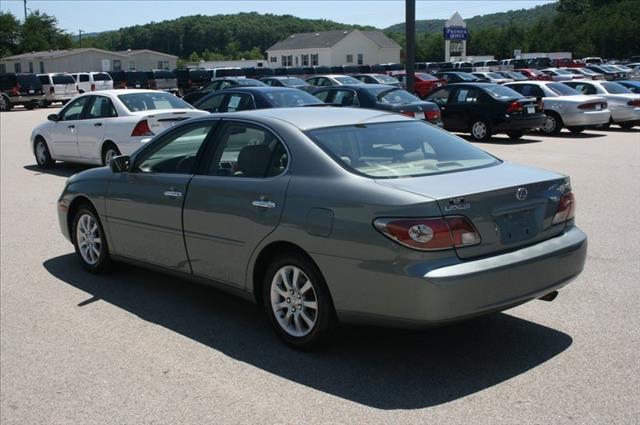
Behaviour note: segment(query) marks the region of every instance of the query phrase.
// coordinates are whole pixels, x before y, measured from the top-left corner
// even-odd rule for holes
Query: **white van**
[[[78,86],[74,78],[70,74],[64,73],[51,73],[47,74],[38,74],[38,77],[42,85],[42,89],[45,95],[44,106],[48,106],[52,103],[59,102],[65,103],[79,94]]]
[[[76,73],[72,74],[78,84],[79,89],[81,93],[92,91],[108,90],[113,89],[113,81],[110,75],[105,72],[85,72],[81,73]]]

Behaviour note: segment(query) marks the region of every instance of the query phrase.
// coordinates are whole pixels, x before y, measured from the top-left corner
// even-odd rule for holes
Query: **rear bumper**
[[[621,106],[621,107],[612,108],[611,115],[613,121],[617,123],[619,122],[634,121],[640,120],[640,107]]]
[[[394,277],[387,274],[376,277],[369,275],[368,279],[384,279],[386,283],[368,281],[363,285],[362,292],[380,298],[366,305],[376,305],[376,310],[340,311],[341,300],[334,300],[340,319],[347,322],[390,325],[406,327],[422,327],[459,320],[496,311],[500,311],[542,296],[566,285],[583,270],[587,249],[587,236],[575,226],[559,236],[519,250],[473,261],[461,261],[455,264],[424,271],[429,266],[417,264],[404,268],[404,275]]]
[[[43,95],[21,95],[19,96],[10,96],[9,99],[12,105],[20,105],[36,103],[43,101],[46,97]]]
[[[68,101],[72,99],[79,94],[49,94],[45,96],[46,101],[51,102],[61,102]]]
[[[577,112],[572,113],[564,114],[562,116],[563,123],[567,126],[593,126],[597,125],[606,124],[609,120],[611,116],[611,112],[607,109],[599,111]]]
[[[546,118],[544,114],[540,113],[537,113],[530,116],[512,116],[507,115],[501,122],[497,122],[494,126],[494,132],[514,130],[529,130],[541,128],[544,124]]]

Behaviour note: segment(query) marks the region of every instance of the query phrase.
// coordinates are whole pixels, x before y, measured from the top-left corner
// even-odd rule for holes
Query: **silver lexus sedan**
[[[587,236],[574,225],[575,202],[568,177],[556,173],[504,162],[456,136],[420,120],[374,110],[326,107],[258,110],[190,119],[162,133],[130,156],[115,157],[108,167],[86,170],[69,178],[57,205],[62,233],[73,243],[81,265],[90,272],[106,272],[113,260],[130,262],[210,284],[261,304],[277,334],[294,347],[308,348],[324,340],[336,322],[380,324],[408,327],[433,325],[503,310],[536,298],[550,300],[583,269],[587,246]]]

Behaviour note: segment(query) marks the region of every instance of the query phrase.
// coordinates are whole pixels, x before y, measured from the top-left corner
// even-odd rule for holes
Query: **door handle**
[[[260,200],[254,200],[256,201],[252,201],[252,205],[261,208],[267,208],[271,209],[276,207],[276,203],[272,201]]]
[[[102,123],[94,123],[94,126],[98,127],[102,126]]]
[[[178,191],[165,191],[164,194],[165,197],[177,198],[181,198],[183,195],[183,193]]]
[[[68,128],[70,129],[74,129],[75,127],[75,125],[69,125]]]

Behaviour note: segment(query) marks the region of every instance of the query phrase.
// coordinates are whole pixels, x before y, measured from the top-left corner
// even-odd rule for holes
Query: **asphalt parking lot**
[[[37,168],[28,143],[30,130],[56,108],[30,111],[17,110],[0,114],[1,148],[0,422],[4,424],[263,423],[346,423],[563,424],[640,424],[640,185],[640,130],[587,131],[577,137],[567,132],[558,137],[527,136],[514,143],[501,136],[479,146],[504,159],[550,169],[571,175],[578,203],[577,223],[590,237],[586,270],[552,302],[534,301],[501,314],[441,328],[415,331],[343,326],[330,347],[315,353],[294,352],[276,339],[258,307],[215,290],[124,264],[110,275],[94,276],[84,273],[58,228],[55,203],[67,177],[87,167],[64,164],[43,172]]]

